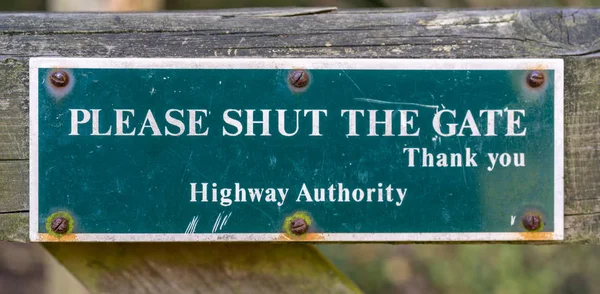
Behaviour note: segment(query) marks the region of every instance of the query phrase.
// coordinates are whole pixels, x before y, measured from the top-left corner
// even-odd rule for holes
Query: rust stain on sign
[[[321,241],[325,240],[325,238],[323,234],[317,233],[307,233],[299,236],[283,233],[278,236],[278,237],[273,240],[276,241],[299,241],[303,242],[310,241]]]
[[[60,237],[54,236],[50,234],[44,233],[37,234],[39,235],[40,241],[45,242],[70,242],[77,241],[77,234],[70,234],[64,235]]]
[[[554,234],[555,233],[549,232],[523,232],[519,233],[521,239],[525,241],[536,241],[553,240],[555,239]]]

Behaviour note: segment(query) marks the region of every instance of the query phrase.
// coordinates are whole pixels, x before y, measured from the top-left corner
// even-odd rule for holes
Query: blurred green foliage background
[[[502,245],[496,244],[474,245],[395,245],[373,244],[348,244],[346,245],[320,245],[321,251],[367,293],[488,293],[499,294],[532,293],[600,293],[600,281],[594,277],[600,272],[600,254],[596,246],[573,245]]]
[[[396,245],[374,244],[332,244],[318,246],[323,253],[367,293],[492,293],[497,294],[512,293],[600,293],[600,280],[595,277],[600,271],[600,251],[597,246],[574,245],[501,245],[495,244],[473,245]],[[306,6],[336,6],[340,8],[367,7],[435,7],[450,8],[573,6],[600,6],[600,0],[387,0],[165,0],[163,9],[170,10],[207,9],[251,7]],[[0,256],[0,287],[6,290],[25,285],[31,288],[33,294],[43,288],[40,281],[44,275],[40,269],[43,265],[39,249],[32,246],[20,247],[0,243],[0,252],[7,253]],[[0,11],[45,11],[52,0],[0,0]],[[27,267],[16,267],[2,261],[18,252],[29,257]],[[123,0],[132,2],[145,0]],[[28,278],[31,282],[25,283]]]

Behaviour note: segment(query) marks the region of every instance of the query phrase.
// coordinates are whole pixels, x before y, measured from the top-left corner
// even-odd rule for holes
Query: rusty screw
[[[50,82],[56,87],[62,88],[68,85],[70,79],[68,73],[62,70],[58,70],[53,72],[50,76]]]
[[[545,80],[545,76],[543,72],[542,71],[534,70],[536,71],[531,71],[527,76],[527,82],[530,87],[535,88],[542,86]]]
[[[289,75],[288,80],[291,85],[297,88],[302,88],[308,85],[309,80],[309,76],[307,72],[303,70],[293,70]]]
[[[541,228],[542,224],[542,219],[540,215],[535,213],[526,213],[522,218],[522,223],[524,228],[529,231],[535,231]]]
[[[301,235],[307,232],[309,227],[309,226],[305,220],[301,218],[294,218],[290,223],[290,229],[293,234],[297,235]]]
[[[63,217],[57,217],[52,220],[51,227],[52,231],[58,234],[65,234],[68,230],[69,224],[69,220]]]

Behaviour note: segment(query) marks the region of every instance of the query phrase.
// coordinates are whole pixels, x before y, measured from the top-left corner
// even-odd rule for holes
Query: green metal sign
[[[554,59],[484,60],[304,59],[121,59],[37,58],[30,59],[30,236],[32,241],[456,241],[503,240],[559,240],[563,238],[563,61]]]

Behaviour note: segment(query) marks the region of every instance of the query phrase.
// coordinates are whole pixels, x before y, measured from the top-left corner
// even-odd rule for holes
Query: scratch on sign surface
[[[227,216],[225,212],[220,212],[213,226],[212,234],[213,233],[222,230],[223,226],[227,223],[228,219],[231,217],[232,213],[231,211]]]
[[[186,228],[185,234],[192,234],[194,233],[199,220],[199,216],[194,216],[188,225],[187,230]]]
[[[398,105],[406,105],[415,106],[434,109],[437,111],[435,112],[439,111],[440,106],[436,105],[431,105],[415,103],[407,102],[387,101],[369,98],[365,98],[359,97],[358,98],[354,98],[354,100],[366,102],[371,103],[381,104]]]

